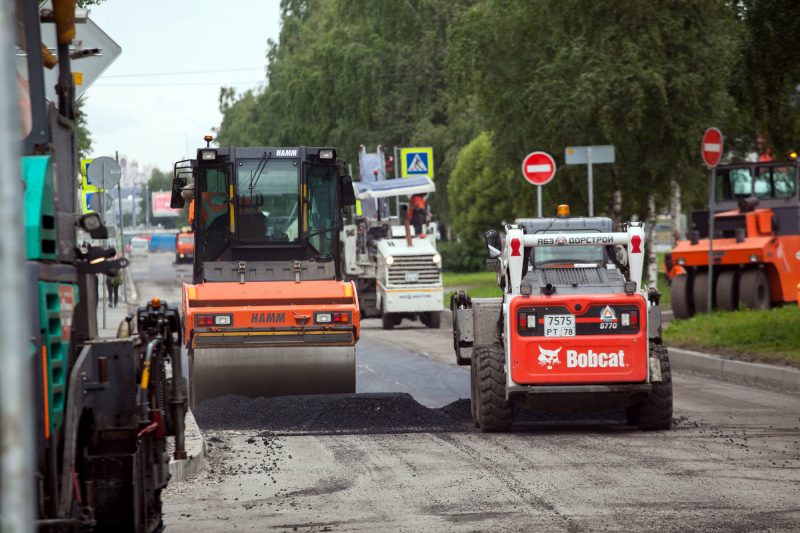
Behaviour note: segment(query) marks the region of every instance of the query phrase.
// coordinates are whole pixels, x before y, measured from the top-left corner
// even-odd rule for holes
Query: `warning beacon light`
[[[199,152],[201,160],[206,161],[211,161],[216,160],[217,154],[216,149],[210,149],[210,144],[213,140],[213,136],[209,135],[205,135],[203,139],[207,142],[206,149],[200,149]]]
[[[557,208],[557,217],[569,217],[570,215],[570,210],[569,205],[565,204],[560,204]]]

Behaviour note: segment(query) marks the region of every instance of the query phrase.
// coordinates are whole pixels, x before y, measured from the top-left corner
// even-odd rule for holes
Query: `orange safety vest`
[[[420,195],[413,195],[410,199],[408,208],[407,213],[407,218],[410,222],[413,217],[415,211],[420,210],[426,210],[426,202],[424,198]]]

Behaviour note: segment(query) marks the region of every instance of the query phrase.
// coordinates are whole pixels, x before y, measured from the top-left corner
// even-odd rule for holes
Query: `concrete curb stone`
[[[709,375],[724,380],[739,382],[760,387],[778,389],[790,392],[800,393],[800,371],[789,367],[734,360],[694,351],[669,347],[671,367],[676,370],[692,372]]]
[[[169,465],[169,470],[173,481],[186,481],[189,477],[197,475],[205,465],[206,445],[192,412],[188,410],[185,419],[185,443],[187,455],[187,459],[179,460],[171,459]]]

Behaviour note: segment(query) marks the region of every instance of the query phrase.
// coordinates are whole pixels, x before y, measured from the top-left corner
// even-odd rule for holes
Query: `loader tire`
[[[428,328],[433,329],[440,329],[441,316],[441,312],[431,312],[427,314],[425,324]]]
[[[385,330],[392,330],[396,324],[395,317],[388,313],[382,313],[382,328]]]
[[[659,360],[661,372],[662,381],[653,383],[651,393],[648,398],[628,409],[628,421],[634,423],[642,430],[650,431],[655,430],[667,430],[672,428],[673,399],[670,362],[667,348],[662,344],[650,343],[650,357],[654,356]]]
[[[694,315],[694,308],[692,299],[691,280],[691,275],[689,273],[677,276],[672,279],[670,287],[671,297],[671,305],[675,319],[687,319]]]
[[[711,307],[713,310],[713,302],[708,302],[708,284],[710,283],[708,272],[696,272],[694,276],[692,290],[692,296],[696,313],[703,313],[708,312]]]
[[[738,272],[735,270],[727,270],[719,273],[716,281],[715,292],[716,307],[722,310],[732,311],[738,309],[739,297],[739,287]]]
[[[473,360],[477,366],[478,380],[478,386],[477,417],[480,429],[484,432],[504,432],[510,429],[512,422],[512,406],[505,396],[505,382],[504,353],[501,345],[496,345],[476,347],[473,352]]]
[[[769,281],[763,269],[753,269],[747,270],[742,273],[739,285],[739,291],[740,297],[745,305],[751,309],[769,309],[771,304]]]
[[[478,419],[478,413],[477,409],[479,393],[479,379],[476,358],[472,356],[470,366],[470,403],[472,420],[475,427],[480,427]]]

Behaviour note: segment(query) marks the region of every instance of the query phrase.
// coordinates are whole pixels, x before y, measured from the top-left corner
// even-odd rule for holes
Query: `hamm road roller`
[[[708,266],[709,240],[708,211],[693,212],[691,217],[692,227],[685,240],[677,242],[671,253],[665,256],[665,270],[670,281],[672,308],[676,319],[683,319],[708,309],[708,284],[713,283],[711,308],[734,311],[741,303],[752,309],[767,309],[773,305],[797,301],[797,288],[800,281],[800,205],[798,201],[798,183],[800,168],[796,161],[784,162],[755,162],[717,166],[717,195],[720,199],[715,212],[713,250],[713,280],[709,280]]]
[[[644,226],[631,221],[622,232],[614,232],[609,217],[569,218],[568,206],[559,206],[559,218],[520,219],[505,227],[505,242],[494,229],[486,233],[489,259],[497,269],[502,298],[471,298],[463,292],[454,293],[451,302],[457,363],[471,366],[471,401],[473,422],[484,431],[507,431],[512,425],[513,404],[536,410],[557,411],[626,408],[628,422],[648,431],[672,428],[672,386],[668,352],[661,340],[661,316],[658,290],[642,287],[641,280],[644,258]]]
[[[189,197],[194,236],[193,282],[182,287],[182,310],[190,370],[190,400],[193,405],[206,398],[237,393],[250,397],[328,393],[351,393],[355,391],[355,344],[359,337],[360,315],[354,283],[343,281],[338,262],[342,211],[355,203],[352,182],[334,148],[291,147],[283,148],[209,147],[211,137],[206,136],[207,147],[198,149],[196,158],[175,163],[171,206],[180,208]]]

